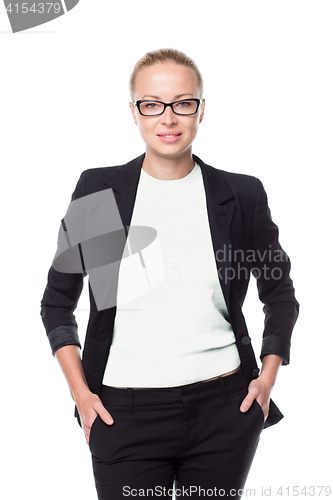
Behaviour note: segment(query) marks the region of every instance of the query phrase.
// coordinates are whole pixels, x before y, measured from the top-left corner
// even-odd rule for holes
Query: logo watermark
[[[19,32],[34,27],[44,24],[65,14],[76,6],[79,2],[79,0],[59,0],[55,2],[34,1],[30,0],[26,1],[12,1],[4,0],[5,7],[13,33]]]

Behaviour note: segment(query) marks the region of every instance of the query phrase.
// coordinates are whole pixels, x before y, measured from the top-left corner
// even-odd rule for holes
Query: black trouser
[[[92,426],[89,445],[92,455],[93,471],[99,500],[117,500],[129,497],[171,499],[174,485],[177,498],[195,498],[210,497],[239,499],[253,459],[264,424],[264,415],[256,399],[246,414],[239,411],[240,405],[247,393],[247,385],[242,369],[234,374],[207,382],[199,382],[171,388],[135,389],[119,389],[103,386],[101,400],[114,419],[114,425],[108,426],[98,415]]]

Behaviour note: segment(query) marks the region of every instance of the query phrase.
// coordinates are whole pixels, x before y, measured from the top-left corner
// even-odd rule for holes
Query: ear
[[[201,123],[203,119],[204,115],[205,105],[205,100],[204,98],[201,106],[202,110],[201,108],[199,123]]]
[[[131,110],[132,116],[136,125],[138,125],[137,120],[135,113],[135,108],[132,102],[130,102],[129,105]]]

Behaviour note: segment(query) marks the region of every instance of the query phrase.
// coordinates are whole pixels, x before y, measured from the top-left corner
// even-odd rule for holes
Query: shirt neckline
[[[168,189],[173,189],[185,186],[192,182],[197,176],[201,174],[201,169],[198,163],[195,162],[194,168],[185,176],[179,179],[158,179],[154,177],[149,174],[142,168],[141,169],[140,182],[141,180],[146,184],[148,184],[152,186],[165,188]]]

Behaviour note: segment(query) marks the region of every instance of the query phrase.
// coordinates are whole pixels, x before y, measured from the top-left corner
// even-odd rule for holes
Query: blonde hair
[[[157,63],[163,63],[168,61],[172,61],[177,64],[185,66],[191,68],[195,73],[197,77],[198,81],[199,93],[199,97],[202,98],[203,92],[203,79],[201,74],[196,64],[192,59],[182,52],[175,49],[168,48],[164,48],[153,51],[148,51],[136,64],[130,76],[129,87],[132,101],[134,101],[135,83],[138,72],[142,69],[153,65]]]

